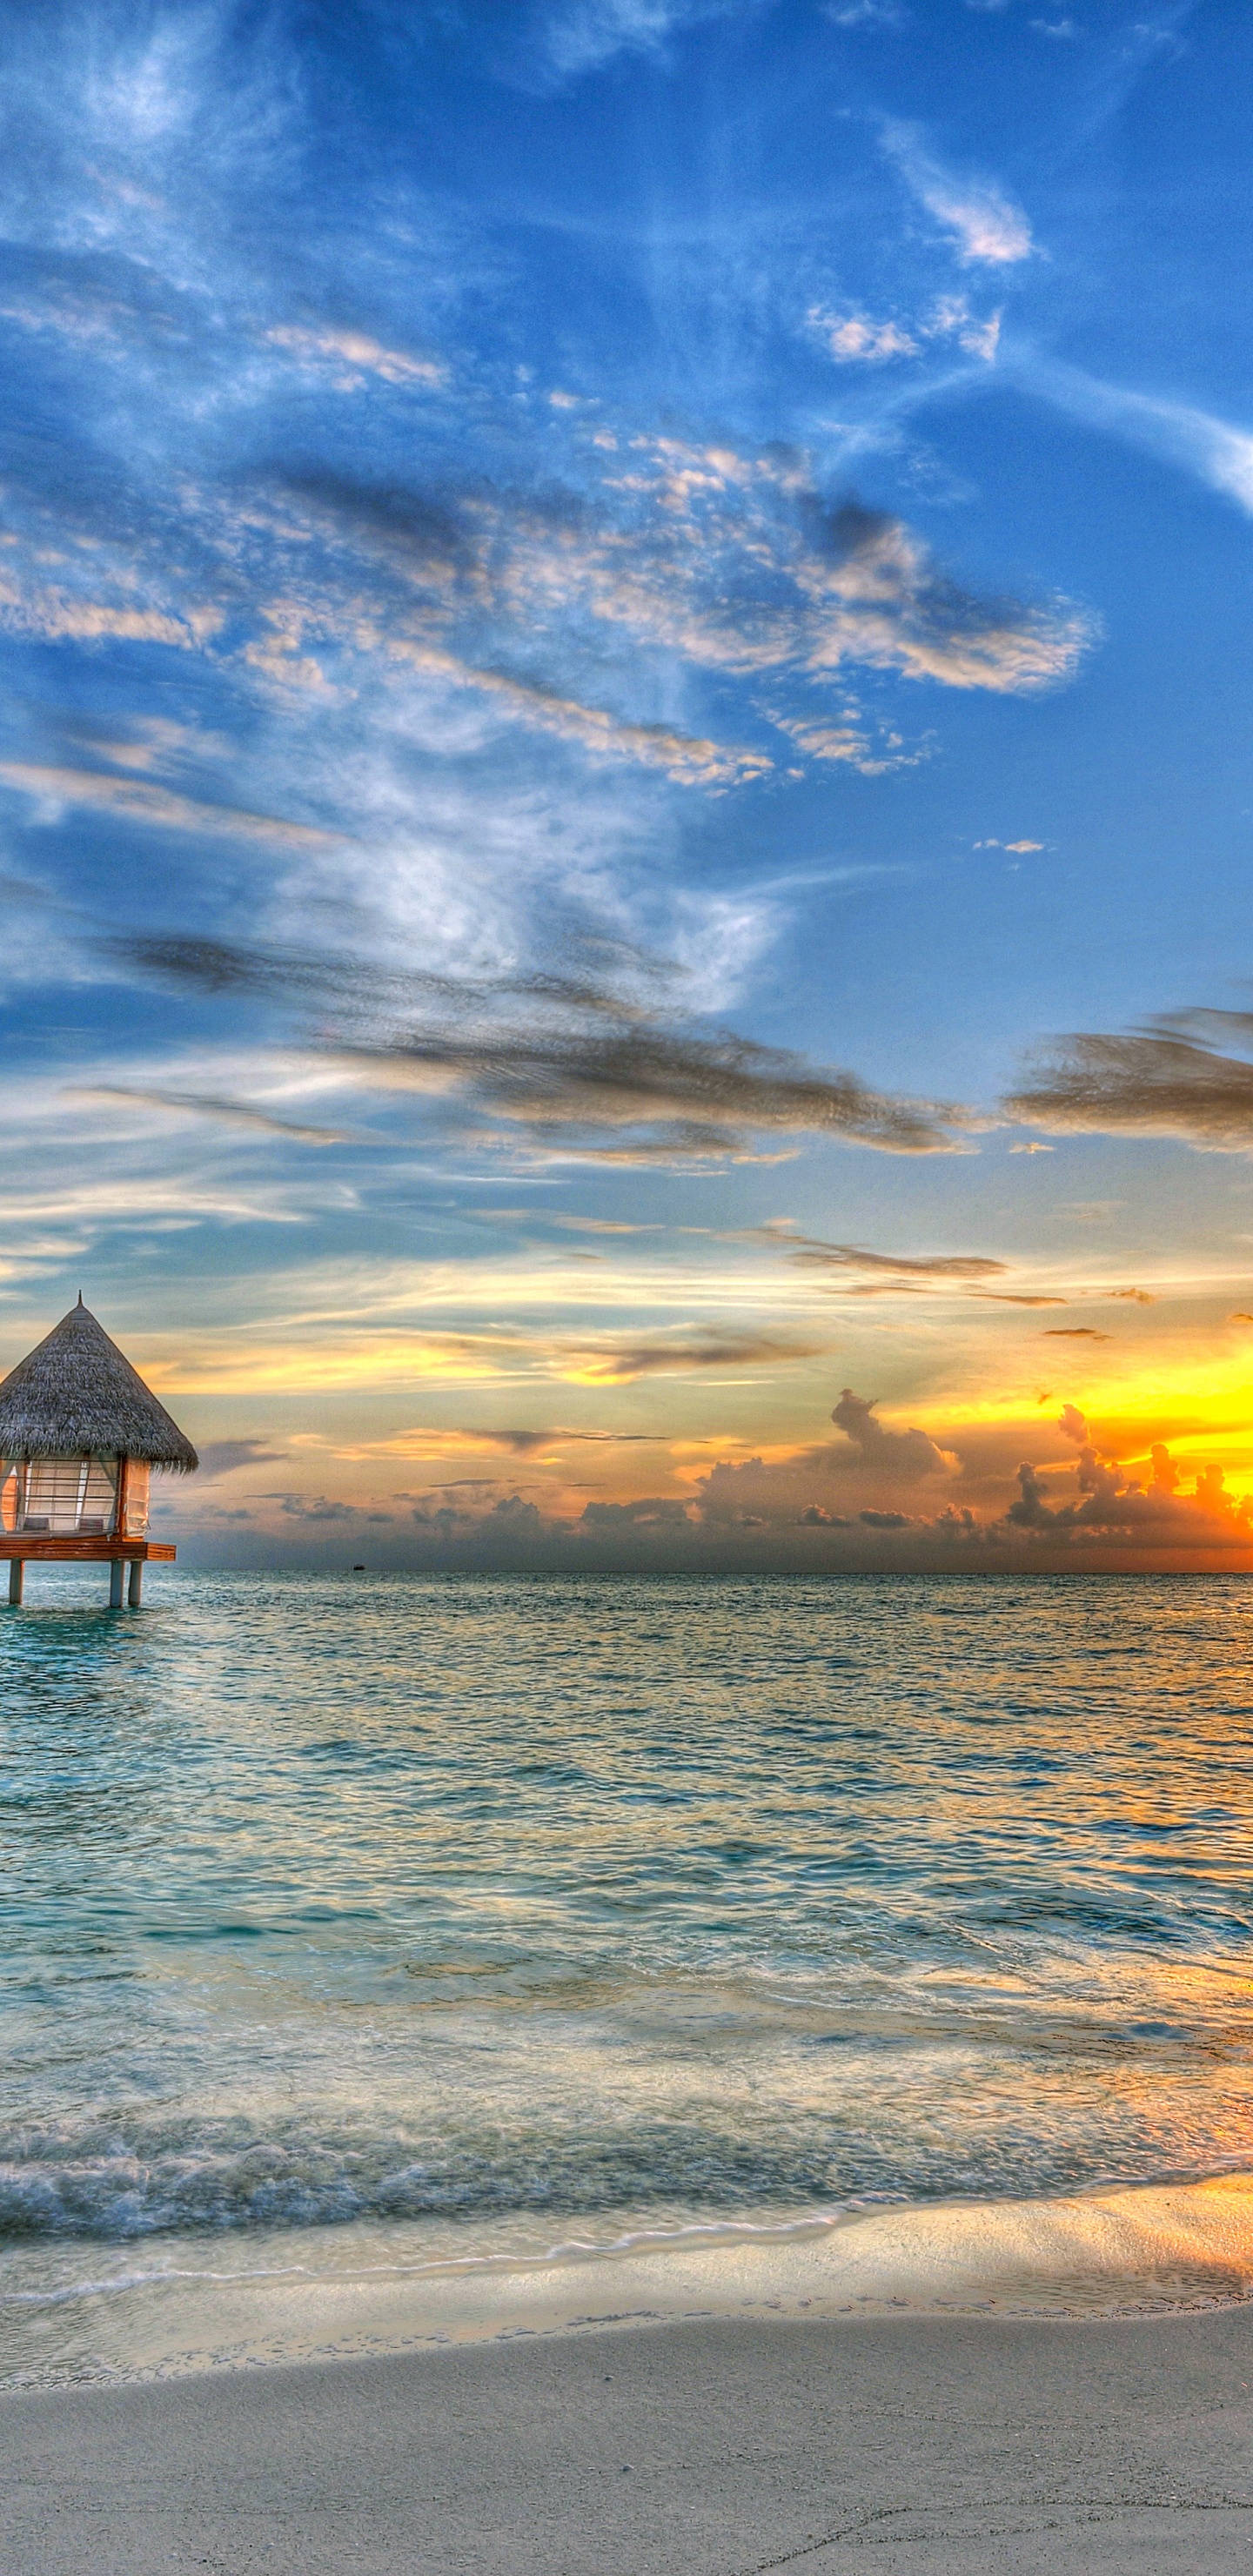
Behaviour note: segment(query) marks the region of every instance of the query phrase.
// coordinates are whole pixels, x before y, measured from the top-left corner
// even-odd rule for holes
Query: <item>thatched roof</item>
[[[0,1457],[12,1461],[97,1454],[125,1455],[150,1464],[192,1473],[200,1464],[194,1448],[82,1301],[81,1294],[77,1305],[0,1383]]]

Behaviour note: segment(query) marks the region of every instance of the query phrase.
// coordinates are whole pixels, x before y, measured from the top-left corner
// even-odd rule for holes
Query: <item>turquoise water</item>
[[[1253,1587],[1241,1579],[493,1580],[153,1575],[144,1611],[109,1615],[91,1578],[37,1568],[21,1613],[0,1615],[5,1935],[0,1963],[0,2337],[39,2336],[45,2362],[82,2345],[84,2301],[180,2272],[340,2262],[346,2228],[358,2258],[482,2262],[729,2227],[788,2228],[858,2210],[976,2197],[1022,2201],[1107,2183],[1192,2178],[1253,2166],[1253,1880],[1250,1875]]]

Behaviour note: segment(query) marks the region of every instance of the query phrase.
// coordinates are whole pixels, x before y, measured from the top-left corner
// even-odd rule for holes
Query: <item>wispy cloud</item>
[[[711,446],[639,433],[605,454],[582,447],[564,488],[520,495],[498,484],[452,478],[434,490],[305,470],[229,493],[184,485],[177,512],[129,493],[115,506],[126,527],[62,526],[63,509],[32,501],[0,562],[0,623],[35,640],[147,644],[197,656],[292,723],[304,698],[312,722],[383,741],[424,716],[432,741],[447,737],[447,708],[464,731],[473,704],[499,733],[515,727],[712,794],[771,774],[779,746],[726,742],[657,710],[715,683],[769,672],[820,690],[858,665],[956,689],[1021,694],[1069,679],[1096,630],[1091,616],[1068,602],[982,598],[963,587],[900,518],[822,494],[803,455]],[[153,779],[141,787],[92,770],[10,762],[8,780],[46,798],[109,807],[157,827],[295,838],[313,828],[192,799]],[[895,740],[876,745],[815,713],[783,719],[803,757],[845,762],[871,776],[926,755]],[[585,693],[567,678],[609,660],[619,669],[613,704]],[[148,769],[168,766],[159,746],[149,746]],[[49,586],[47,557],[66,567]]]
[[[684,1376],[707,1383],[801,1367],[828,1347],[825,1334],[747,1321],[657,1324],[645,1313],[630,1326],[596,1329],[563,1312],[544,1330],[515,1323],[466,1328],[431,1321],[431,1275],[396,1319],[372,1323],[343,1310],[285,1317],[277,1328],[186,1329],[147,1346],[144,1373],[164,1392],[277,1393],[285,1388],[422,1387],[428,1395],[456,1386],[609,1388]],[[318,1458],[328,1445],[346,1457],[424,1461],[462,1458],[467,1449],[502,1446],[520,1457],[539,1456],[551,1437],[511,1428],[498,1436],[446,1427],[427,1433],[416,1429],[381,1442],[316,1442],[302,1434],[292,1453]],[[599,1425],[550,1436],[613,1447],[624,1434],[602,1435]]]
[[[813,1270],[879,1277],[910,1283],[968,1287],[1005,1275],[1009,1264],[990,1256],[960,1255],[905,1255],[885,1254],[851,1245],[830,1243],[821,1239],[785,1234],[779,1228],[758,1229],[758,1238],[778,1243],[794,1266]]]
[[[496,693],[527,720],[607,748],[631,748],[651,762],[692,761],[691,750],[668,755],[655,727],[625,725],[543,683],[459,653],[454,631],[488,610],[515,644],[580,622],[626,633],[650,655],[679,656],[696,670],[741,674],[788,669],[820,674],[858,663],[956,687],[1016,693],[1067,678],[1094,632],[1092,620],[1069,604],[987,600],[963,590],[901,519],[819,493],[807,458],[638,434],[585,490],[522,501],[482,491],[432,501],[421,493],[379,492],[325,477],[293,487],[290,540],[280,511],[273,536],[298,550],[283,570],[282,595],[299,603],[300,635],[418,665]],[[367,563],[394,582],[387,618],[363,614],[361,584]],[[307,553],[311,524],[332,542],[314,588]],[[695,747],[719,779],[748,756]]]
[[[657,56],[671,38],[703,21],[731,15],[757,5],[757,0],[539,0],[539,5],[524,14],[522,31],[529,35],[535,68],[558,82],[593,73],[622,52]]]
[[[842,29],[868,29],[878,27],[898,27],[907,23],[908,11],[895,0],[822,0],[822,14],[833,24]]]
[[[78,1046],[78,1080],[66,1082],[63,1065],[8,1070],[1,1121],[6,1177],[7,1243],[38,1258],[52,1228],[64,1229],[57,1260],[89,1261],[95,1276],[113,1264],[110,1248],[137,1234],[176,1253],[175,1238],[206,1228],[262,1227],[292,1233],[361,1203],[345,1154],[369,1141],[324,1112],[328,1094],[339,1109],[352,1087],[328,1078],[326,1065],[272,1048],[202,1047],[174,1050],[146,1020],[144,1052],[138,1060],[98,1031],[96,1060],[84,1071]]]
[[[445,362],[387,347],[361,330],[345,327],[287,324],[273,326],[264,334],[266,342],[287,352],[297,363],[325,377],[335,390],[356,391],[372,376],[389,385],[441,389],[449,380]]]
[[[415,1427],[386,1440],[355,1445],[339,1454],[374,1457],[395,1456],[424,1459],[475,1454],[484,1449],[499,1449],[520,1457],[535,1456],[570,1445],[604,1447],[654,1445],[666,1435],[635,1432],[592,1430],[560,1425],[545,1428],[501,1427],[468,1428],[432,1425]]]
[[[1035,247],[1027,218],[995,180],[954,175],[928,152],[918,127],[888,121],[883,128],[883,148],[919,202],[954,241],[964,262],[999,267],[1015,264],[1031,256]]]
[[[297,1226],[307,1222],[309,1211],[293,1188],[276,1189],[272,1175],[250,1184],[236,1174],[217,1173],[210,1167],[191,1172],[137,1170],[114,1158],[71,1152],[63,1133],[57,1137],[55,1166],[27,1184],[14,1183],[6,1197],[6,1221],[13,1236],[52,1223],[73,1224],[93,1240],[121,1229],[156,1237],[207,1223]],[[100,1161],[106,1160],[105,1176],[100,1177]]]
[[[267,1446],[264,1439],[245,1437],[202,1442],[199,1447],[199,1474],[202,1482],[212,1482],[245,1468],[253,1468],[278,1461],[284,1453]]]
[[[825,1346],[821,1340],[757,1331],[711,1330],[700,1332],[682,1331],[645,1338],[625,1336],[566,1346],[564,1373],[575,1382],[597,1385],[623,1384],[649,1377],[738,1370],[796,1363],[819,1355]]]
[[[102,1082],[94,1085],[68,1086],[64,1096],[89,1101],[121,1101],[176,1114],[203,1116],[228,1125],[251,1128],[322,1148],[351,1141],[347,1130],[312,1125],[276,1116],[259,1105],[227,1095]]]
[[[893,320],[875,321],[863,315],[838,315],[814,306],[806,317],[810,327],[820,332],[830,355],[840,363],[866,363],[880,365],[897,356],[915,356],[918,352],[918,341]]]
[[[833,512],[814,512],[814,562],[804,568],[804,586],[814,606],[816,631],[809,652],[810,669],[836,668],[848,661],[897,669],[910,678],[939,680],[951,687],[1018,694],[1069,678],[1096,629],[1084,612],[1064,606],[1030,609],[1020,603],[979,601],[957,589],[900,521],[847,503]]]
[[[1172,1015],[1126,1035],[1082,1033],[1063,1039],[1005,1104],[1009,1116],[1051,1132],[1119,1133],[1172,1137],[1211,1151],[1246,1152],[1253,1148],[1253,1014],[1199,1012]],[[1247,1050],[1244,1055],[1223,1053],[1204,1039],[1221,1033]]]
[[[874,735],[855,719],[833,724],[824,720],[776,716],[774,721],[812,761],[846,764],[863,776],[880,776],[895,770],[917,766],[934,755],[935,741],[928,736],[907,747],[901,734],[886,728]]]
[[[722,1031],[708,1036],[644,1013],[638,994],[609,980],[542,975],[460,985],[435,977],[388,978],[370,963],[210,942],[146,937],[113,942],[115,954],[169,981],[223,994],[233,991],[337,1008],[342,1018],[336,1054],[363,1079],[503,1118],[521,1131],[604,1150],[605,1132],[633,1131],[627,1155],[705,1160],[741,1151],[750,1134],[810,1134],[896,1153],[951,1152],[969,1118],[957,1107],[897,1098],[871,1090],[852,1074],[810,1067],[801,1058]]]
[[[995,1291],[983,1291],[989,1302],[1009,1305],[1026,1309],[1044,1309],[1064,1307],[1070,1302],[1066,1297],[1057,1295]]]
[[[1030,390],[1067,415],[1117,437],[1187,471],[1247,513],[1253,513],[1253,432],[1188,403],[1116,386],[1054,359],[1019,351],[1013,368]]]
[[[40,580],[23,580],[7,569],[0,570],[0,623],[18,635],[49,642],[156,644],[186,651],[200,651],[221,622],[221,612],[211,606],[191,605],[181,615],[161,607],[136,605],[132,599],[93,596]]]
[[[394,639],[386,648],[397,661],[462,688],[478,691],[501,702],[525,722],[565,740],[576,741],[595,755],[634,758],[681,783],[723,787],[768,774],[774,765],[766,752],[722,747],[708,738],[690,738],[665,725],[632,723],[584,705],[538,683],[466,663],[437,647]]]
[[[0,761],[0,781],[54,806],[93,806],[165,830],[202,833],[281,844],[332,845],[345,836],[285,819],[197,801],[142,779],[33,763]]]
[[[951,295],[940,298],[923,327],[925,337],[934,340],[955,339],[964,351],[991,364],[997,357],[1000,342],[1002,315],[1001,308],[981,317],[973,312],[965,295]]]
[[[982,317],[973,313],[965,295],[952,294],[941,297],[908,327],[895,318],[876,320],[861,312],[840,312],[817,303],[805,314],[807,328],[821,339],[830,356],[839,364],[880,366],[896,358],[918,358],[929,344],[955,341],[965,352],[991,363],[998,354],[1002,316],[1000,309]]]

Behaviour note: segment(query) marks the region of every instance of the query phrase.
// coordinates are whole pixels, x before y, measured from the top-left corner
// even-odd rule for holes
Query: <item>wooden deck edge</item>
[[[13,1560],[55,1562],[175,1562],[177,1553],[176,1545],[132,1538],[103,1537],[65,1538],[0,1534],[0,1562]]]

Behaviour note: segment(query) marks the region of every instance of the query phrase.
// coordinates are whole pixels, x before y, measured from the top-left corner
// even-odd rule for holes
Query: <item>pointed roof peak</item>
[[[195,1449],[82,1300],[81,1290],[77,1302],[37,1347],[0,1382],[0,1457],[15,1459],[124,1454],[143,1462],[191,1473],[199,1464]]]

